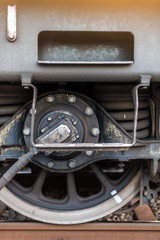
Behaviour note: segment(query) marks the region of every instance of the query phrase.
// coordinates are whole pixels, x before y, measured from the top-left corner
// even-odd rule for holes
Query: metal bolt
[[[76,141],[77,137],[76,139],[76,136],[73,136],[72,138],[72,142]]]
[[[147,196],[148,194],[148,192],[146,190],[144,193],[144,196]]]
[[[76,101],[76,97],[73,95],[69,95],[68,98],[68,102],[71,103],[75,103]]]
[[[100,132],[98,128],[93,128],[91,131],[92,136],[96,137],[99,136]]]
[[[53,161],[49,161],[47,164],[48,167],[51,168],[54,166],[54,162]]]
[[[75,126],[77,123],[77,121],[76,120],[72,120],[72,124]]]
[[[76,139],[80,138],[79,137],[78,133],[76,136]]]
[[[54,96],[50,95],[46,97],[46,101],[49,103],[51,103],[55,101],[55,100]]]
[[[93,155],[93,151],[86,151],[86,156],[90,157],[91,156]]]
[[[50,122],[52,120],[51,116],[50,118],[49,116],[47,120]]]
[[[150,203],[152,204],[156,202],[155,201],[152,197],[152,199],[150,199]]]
[[[13,33],[9,33],[11,34],[8,34],[8,39],[11,41],[15,40],[15,35]]]
[[[30,128],[26,127],[23,129],[23,134],[27,136],[30,135]]]
[[[87,116],[92,116],[94,112],[93,113],[93,109],[88,106],[84,111],[84,114]]]
[[[71,160],[68,164],[69,168],[73,168],[76,167],[76,161],[75,160]]]
[[[32,109],[30,109],[30,113],[32,116]],[[37,111],[36,110],[35,108],[35,113],[34,113],[35,115]]]

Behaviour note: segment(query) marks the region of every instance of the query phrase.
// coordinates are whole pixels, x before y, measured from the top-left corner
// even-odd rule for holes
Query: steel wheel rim
[[[118,193],[119,196],[122,200],[122,202],[118,204],[115,199],[114,197],[94,207],[89,208],[81,210],[71,211],[52,211],[41,208],[28,203],[23,201],[6,188],[6,187],[0,191],[0,198],[3,202],[16,211],[30,218],[48,223],[59,224],[73,224],[84,223],[90,221],[92,221],[105,216],[117,210],[123,206],[127,203],[139,192],[140,172],[137,173],[137,174],[132,180],[122,191]]]
[[[98,219],[111,213],[119,209],[134,197],[138,193],[139,189],[139,164],[131,163],[129,166],[125,174],[121,176],[117,183],[123,182],[118,187],[111,184],[112,188],[106,186],[106,189],[109,189],[109,194],[107,191],[103,192],[103,187],[98,194],[93,194],[93,197],[85,198],[81,200],[85,200],[80,203],[80,209],[77,200],[74,202],[74,198],[66,202],[64,200],[64,203],[58,202],[58,204],[62,204],[58,209],[52,200],[50,205],[45,205],[45,202],[42,201],[43,205],[38,203],[36,198],[34,199],[30,198],[30,192],[23,194],[22,195],[23,187],[21,193],[20,191],[21,197],[17,194],[18,192],[14,191],[14,181],[5,188],[0,191],[0,199],[10,207],[24,215],[30,218],[41,221],[50,223],[61,224],[73,224],[86,222]],[[102,185],[108,184],[108,178],[106,183],[102,182],[105,181],[104,175],[106,174],[100,172],[95,163],[91,168],[94,174],[100,178]],[[47,170],[42,170],[36,179],[36,182],[44,183],[44,178],[42,173]],[[68,188],[71,193],[71,197],[74,192],[69,189],[75,188],[72,182],[73,181],[69,181]],[[67,173],[67,181],[70,175],[69,179],[73,180],[73,173]],[[135,166],[134,170],[130,170],[131,166]],[[34,184],[34,192],[35,190],[35,186],[38,187],[38,185]],[[72,205],[70,209],[67,204]],[[67,206],[63,209],[63,204]],[[106,198],[108,193],[110,197]],[[33,193],[32,188],[31,189],[31,193]],[[27,199],[27,193],[29,197]],[[88,203],[86,200],[89,199]],[[49,207],[51,204],[52,208]],[[41,183],[41,188],[43,185]],[[77,197],[74,195],[75,199]],[[41,197],[40,202],[41,204]]]

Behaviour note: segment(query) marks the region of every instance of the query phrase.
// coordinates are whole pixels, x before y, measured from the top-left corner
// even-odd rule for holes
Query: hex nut
[[[69,168],[75,168],[76,166],[76,161],[75,160],[71,160],[71,162],[70,160],[68,164]]]
[[[23,129],[23,133],[25,136],[29,136],[30,134],[30,130],[31,132],[30,128],[26,127]]]
[[[73,95],[69,95],[68,98],[68,102],[71,103],[75,103],[76,101],[76,97]]]
[[[88,107],[85,108],[84,112],[85,116],[89,116],[88,117],[93,115],[93,113],[94,113],[92,108],[88,106]]]
[[[97,128],[92,128],[91,132],[92,136],[96,137],[99,136],[100,132],[101,131]]]

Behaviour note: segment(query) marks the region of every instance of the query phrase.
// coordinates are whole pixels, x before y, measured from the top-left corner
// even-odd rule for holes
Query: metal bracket
[[[15,41],[17,37],[17,18],[16,9],[16,5],[8,5],[7,14],[7,39],[11,42]]]
[[[152,190],[149,185],[150,175],[150,174],[146,172],[145,165],[145,163],[143,162],[141,170],[141,174],[140,191],[140,205],[147,204],[151,203],[152,204],[154,203],[156,198],[157,198],[157,194],[156,191]]]
[[[26,81],[26,80],[25,76],[22,76],[22,85],[25,86],[32,87],[33,91],[32,111],[30,112],[32,113],[31,118],[31,133],[30,138],[31,146],[42,150],[47,149],[51,149],[57,151],[64,151],[68,150],[73,151],[84,151],[88,150],[93,151],[123,151],[128,150],[128,149],[136,144],[136,133],[137,129],[138,109],[139,105],[138,92],[139,88],[144,87],[148,87],[150,84],[151,75],[141,75],[140,77],[141,83],[134,87],[132,92],[134,104],[134,110],[135,108],[134,115],[134,124],[133,135],[133,139],[132,143],[128,144],[124,143],[73,143],[64,143],[44,144],[36,144],[34,141],[34,135],[35,115],[36,111],[37,93],[38,92],[36,87],[32,84],[31,85],[32,80],[31,78]]]

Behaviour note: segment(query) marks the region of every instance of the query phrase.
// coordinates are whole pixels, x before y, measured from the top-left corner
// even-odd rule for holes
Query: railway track
[[[7,240],[11,240],[9,239],[16,240],[33,240],[37,239],[40,240],[44,239],[51,240],[86,240],[90,239],[99,240],[103,239],[108,240],[126,239],[128,240],[139,239],[143,240],[152,239],[152,240],[156,239],[160,239],[160,224],[156,222],[144,223],[140,222],[134,223],[90,223],[86,224],[65,226],[63,225],[54,225],[44,224],[34,222],[30,223],[0,223],[0,239]]]
[[[108,240],[108,239],[117,240],[125,239],[129,240],[138,239],[144,240],[151,239],[160,239],[160,223],[159,223],[148,205],[143,205],[135,208],[134,212],[137,218],[137,220],[133,222],[104,222],[104,220],[101,222],[96,222],[84,224],[74,225],[57,225],[47,224],[35,222],[12,222],[0,221],[0,239],[7,240],[23,240],[33,240],[37,239],[40,240],[44,239],[51,240],[82,240],[80,239],[86,240],[90,239],[99,240],[103,239]],[[2,203],[1,208],[1,215],[4,211],[4,206]]]

